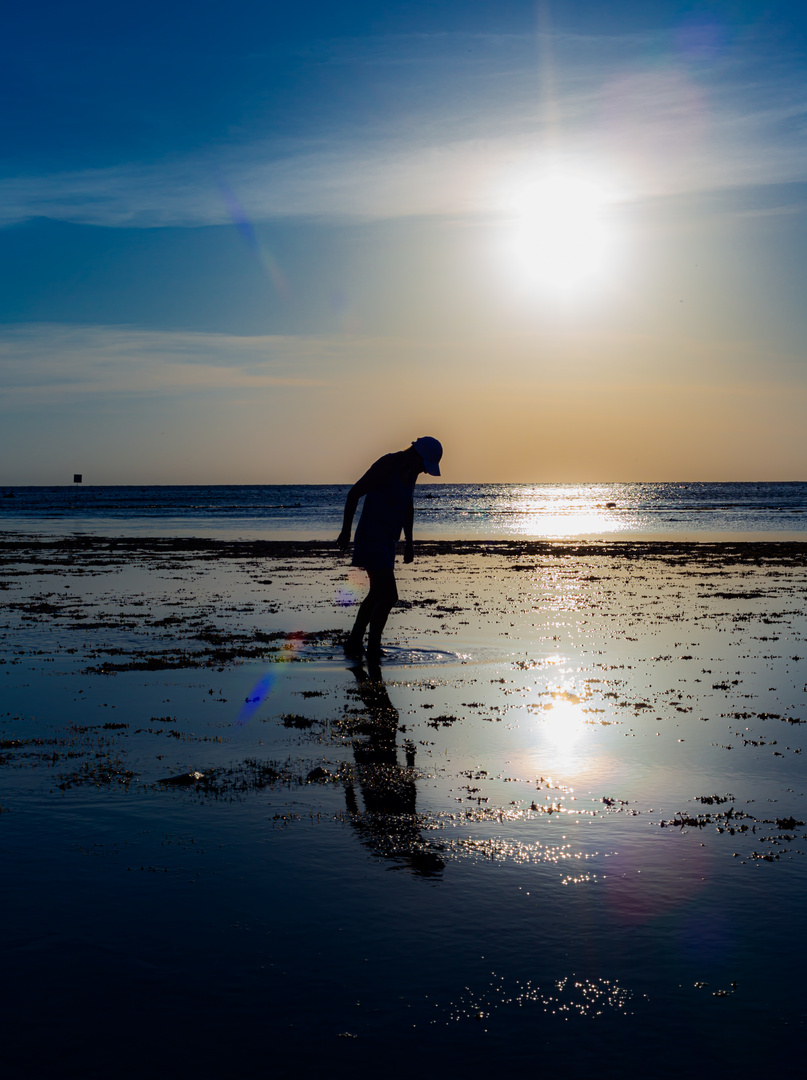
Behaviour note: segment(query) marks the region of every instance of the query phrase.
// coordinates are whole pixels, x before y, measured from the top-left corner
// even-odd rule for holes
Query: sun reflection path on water
[[[579,488],[570,490],[561,496],[553,491],[551,500],[546,498],[543,489],[537,487],[523,489],[513,500],[508,510],[512,517],[508,521],[508,528],[521,535],[560,538],[594,534],[611,534],[630,531],[637,526],[632,517],[618,512],[617,504]]]

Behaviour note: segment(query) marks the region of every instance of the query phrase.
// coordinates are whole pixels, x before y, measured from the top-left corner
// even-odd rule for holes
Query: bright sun
[[[608,195],[600,186],[567,172],[554,170],[523,184],[508,197],[509,221],[505,243],[505,259],[521,284],[528,289],[536,288],[561,296],[575,296],[604,281],[614,268],[615,256],[614,239],[606,217]]]

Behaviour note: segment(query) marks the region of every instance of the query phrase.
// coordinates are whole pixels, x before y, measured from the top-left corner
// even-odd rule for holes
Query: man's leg
[[[374,599],[370,615],[367,651],[369,655],[378,655],[381,650],[381,637],[390,612],[397,601],[398,596],[393,567],[375,571],[370,571],[370,594]]]
[[[359,607],[353,628],[345,644],[346,651],[354,653],[361,652],[364,634],[369,625],[368,652],[377,654],[380,650],[381,637],[389,614],[398,598],[397,588],[392,567],[375,570],[368,570],[370,585],[369,592]]]
[[[360,606],[352,629],[345,643],[345,651],[352,654],[360,654],[363,650],[363,637],[371,618],[372,612],[375,605],[375,599],[371,585],[370,590]]]

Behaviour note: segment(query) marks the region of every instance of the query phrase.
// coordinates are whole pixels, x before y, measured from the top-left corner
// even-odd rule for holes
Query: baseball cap
[[[426,473],[436,476],[441,476],[439,462],[443,453],[443,449],[441,443],[436,439],[432,437],[424,436],[413,441],[412,445],[421,457],[423,461]]]

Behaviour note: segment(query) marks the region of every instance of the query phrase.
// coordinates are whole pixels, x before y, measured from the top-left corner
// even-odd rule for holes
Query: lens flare
[[[276,260],[268,248],[258,236],[252,224],[231,188],[223,181],[219,181],[219,187],[229,214],[243,241],[272,283],[278,295],[284,298],[288,295],[288,286],[285,276]]]
[[[267,672],[256,683],[246,698],[234,723],[238,726],[243,726],[250,720],[263,701],[267,698],[275,683],[275,676],[273,672]]]
[[[359,603],[362,591],[365,586],[366,579],[363,572],[358,568],[351,568],[348,572],[346,580],[341,583],[337,591],[336,600],[337,605],[342,606],[353,606]]]
[[[278,669],[276,665],[291,661],[301,648],[303,643],[304,635],[302,631],[291,633],[281,647],[276,657],[272,662],[272,670],[267,670],[257,681],[247,695],[234,722],[234,726],[244,726],[269,696],[275,686],[282,669]]]

